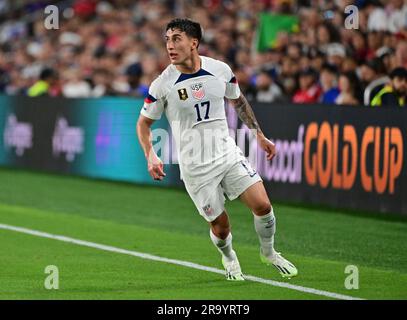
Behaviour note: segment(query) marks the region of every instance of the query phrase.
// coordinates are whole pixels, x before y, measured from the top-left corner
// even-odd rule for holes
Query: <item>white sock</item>
[[[274,236],[276,229],[276,223],[273,208],[271,210],[268,214],[262,216],[258,216],[254,214],[254,223],[255,229],[258,235],[262,253],[268,257],[272,256],[274,253]]]
[[[232,235],[230,232],[226,238],[227,239],[221,239],[216,236],[212,231],[212,229],[210,229],[210,237],[212,241],[217,248],[220,253],[227,259],[230,260],[234,260],[236,256],[236,255],[232,247]]]

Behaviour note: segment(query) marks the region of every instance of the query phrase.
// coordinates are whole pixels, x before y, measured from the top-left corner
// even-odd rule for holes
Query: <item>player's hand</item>
[[[276,148],[274,143],[268,139],[263,135],[259,135],[258,138],[258,143],[261,148],[265,151],[267,156],[267,160],[272,160],[276,154]]]
[[[154,153],[152,153],[149,158],[148,163],[148,171],[151,176],[154,180],[157,180],[161,181],[166,175],[163,169],[163,163],[158,156]]]

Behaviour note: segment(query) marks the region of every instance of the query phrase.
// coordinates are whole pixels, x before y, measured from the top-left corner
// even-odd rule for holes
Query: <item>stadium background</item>
[[[254,1],[84,1],[1,1],[0,54],[0,129],[1,223],[75,236],[98,242],[133,248],[146,252],[218,266],[216,252],[206,242],[207,230],[182,190],[171,187],[182,187],[176,165],[169,163],[164,183],[152,182],[148,175],[144,158],[135,135],[135,123],[150,83],[168,63],[161,31],[173,16],[188,16],[201,22],[204,29],[204,40],[200,47],[201,53],[228,62],[234,70],[242,89],[250,99],[265,133],[276,141],[281,152],[272,164],[265,163],[259,153],[256,163],[278,212],[281,234],[277,234],[277,242],[304,266],[304,279],[296,280],[298,284],[365,298],[406,298],[406,257],[405,252],[407,203],[403,193],[407,182],[405,141],[407,120],[404,108],[390,107],[373,108],[368,106],[373,94],[364,99],[366,90],[373,81],[382,89],[392,68],[407,66],[407,44],[406,27],[399,23],[407,14],[407,5],[400,1]],[[95,268],[112,267],[107,277],[124,268],[100,256],[91,262],[85,253],[66,248],[77,262],[76,266],[64,255],[48,251],[45,246],[18,235],[9,238],[4,230],[3,245],[16,251],[10,258],[3,252],[2,260],[6,273],[1,279],[4,289],[0,298],[200,298],[204,297],[261,299],[286,298],[310,299],[312,295],[253,286],[247,288],[248,296],[238,295],[232,287],[224,288],[210,275],[192,275],[196,282],[189,291],[183,286],[171,288],[183,271],[175,270],[170,280],[158,277],[166,291],[151,279],[145,279],[142,263],[131,262],[140,273],[129,275],[134,281],[127,292],[121,282],[109,281],[104,290],[97,292],[102,280],[92,275],[79,294],[75,289],[83,284],[69,282],[69,293],[46,294],[38,285],[41,275],[22,267],[32,248],[41,254],[28,264],[34,271],[51,259],[68,266],[71,277],[80,273],[80,264]],[[234,202],[229,206],[237,235],[236,246],[246,253],[245,264],[251,273],[268,278],[272,276],[256,264],[256,240],[251,229],[250,215]],[[365,275],[364,290],[351,292],[343,288],[344,265],[357,264]],[[360,29],[344,29],[344,7],[350,4],[359,6]],[[44,8],[51,3],[58,6],[60,14],[59,30],[46,30]],[[232,136],[239,129],[246,132],[233,110],[227,105],[227,114]],[[133,184],[80,180],[69,175],[129,182]],[[168,244],[148,242],[150,232],[157,232]],[[177,241],[191,241],[183,254],[177,248]],[[191,250],[206,247],[204,257],[196,256]],[[163,118],[155,124],[155,128],[169,129]],[[60,176],[35,173],[26,170],[64,174]],[[310,232],[307,224],[312,224],[317,232]],[[245,133],[240,143],[250,139]],[[204,282],[206,290],[196,290]]]

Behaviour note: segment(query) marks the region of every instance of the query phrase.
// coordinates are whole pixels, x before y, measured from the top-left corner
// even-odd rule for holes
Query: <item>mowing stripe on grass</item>
[[[30,229],[4,224],[0,224],[0,229],[18,232],[44,238],[52,239],[64,242],[97,249],[117,253],[134,256],[139,258],[173,264],[191,268],[224,275],[224,270],[205,266],[186,261],[166,258],[144,253],[124,249],[92,242],[72,238],[60,235],[56,235],[48,233]],[[336,299],[349,300],[362,300],[364,299],[315,289],[276,281],[257,277],[250,275],[245,275],[245,279],[248,280],[273,286],[280,287],[317,295]]]

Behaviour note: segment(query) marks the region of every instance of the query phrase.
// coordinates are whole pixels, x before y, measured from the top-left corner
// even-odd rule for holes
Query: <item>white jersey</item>
[[[244,159],[243,154],[229,134],[225,111],[224,98],[237,99],[240,95],[240,89],[231,68],[225,63],[205,56],[200,56],[201,62],[201,69],[193,74],[182,74],[172,63],[152,83],[149,89],[149,94],[140,113],[150,119],[159,120],[164,111],[170,124],[178,152],[181,175],[184,180],[197,185],[209,180],[227,169],[236,162]]]

